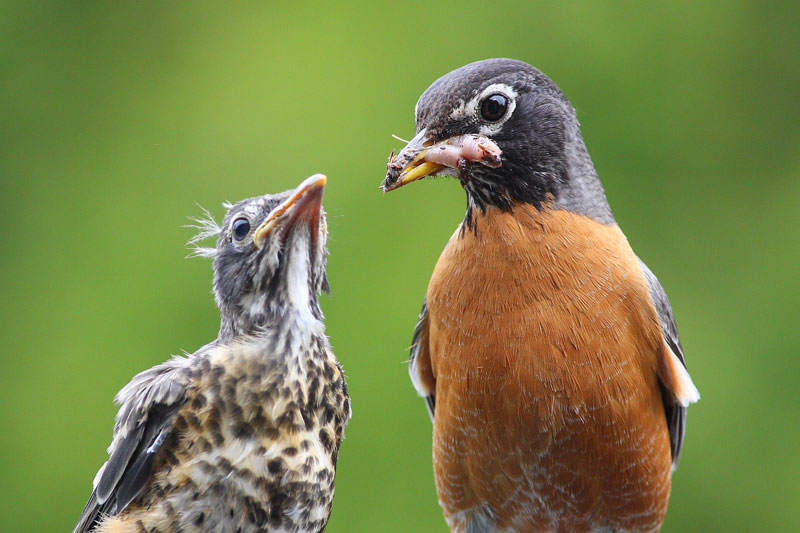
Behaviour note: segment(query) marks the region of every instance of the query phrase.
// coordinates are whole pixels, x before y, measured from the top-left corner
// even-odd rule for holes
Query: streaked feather
[[[121,406],[116,418],[113,440],[108,450],[110,456],[108,461],[102,466],[94,481],[94,489],[72,533],[86,533],[94,528],[103,515],[115,515],[124,510],[141,492],[150,476],[154,459],[159,448],[171,431],[176,413],[183,404],[187,379],[182,370],[186,369],[190,359],[176,356],[166,362],[138,374],[117,395],[115,399]]]

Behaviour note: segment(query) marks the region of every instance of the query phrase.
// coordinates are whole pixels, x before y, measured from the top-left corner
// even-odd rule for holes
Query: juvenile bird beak
[[[258,248],[262,248],[267,237],[274,228],[286,220],[285,224],[289,226],[293,225],[301,218],[308,218],[314,229],[318,226],[321,211],[323,191],[328,178],[322,174],[316,174],[303,181],[289,198],[273,209],[261,225],[254,232],[254,243]]]
[[[390,191],[427,176],[434,175],[447,168],[462,170],[464,164],[476,162],[494,168],[502,166],[502,152],[495,142],[483,135],[471,134],[454,136],[436,144],[426,136],[426,129],[423,129],[405,146],[397,156],[391,155],[387,164],[387,172],[381,188],[386,192]]]

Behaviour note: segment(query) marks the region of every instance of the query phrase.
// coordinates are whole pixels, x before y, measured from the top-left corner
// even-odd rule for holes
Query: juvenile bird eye
[[[235,240],[240,241],[246,237],[250,230],[250,223],[248,219],[244,218],[239,218],[233,221],[232,228],[232,233]]]
[[[508,106],[508,101],[506,97],[500,94],[493,94],[487,98],[482,102],[480,111],[483,119],[490,122],[495,122],[501,119],[506,113]]]

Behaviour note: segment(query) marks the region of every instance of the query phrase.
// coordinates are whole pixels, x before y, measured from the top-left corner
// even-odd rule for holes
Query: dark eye
[[[240,241],[244,239],[248,234],[250,230],[250,223],[248,219],[242,217],[235,220],[232,225],[232,235],[236,241]]]
[[[506,97],[500,94],[493,94],[484,100],[481,104],[480,112],[483,119],[490,122],[495,122],[501,119],[506,113],[508,106],[508,101]]]

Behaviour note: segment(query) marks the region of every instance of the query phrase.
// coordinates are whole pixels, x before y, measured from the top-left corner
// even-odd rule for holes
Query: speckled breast
[[[213,352],[213,357],[199,359],[192,370],[194,382],[187,392],[188,402],[177,416],[173,445],[163,447],[175,451],[160,458],[162,465],[169,464],[171,468],[156,468],[157,476],[148,494],[142,495],[140,508],[130,512],[127,522],[143,524],[143,531],[288,532],[310,532],[323,530],[330,514],[334,490],[335,469],[339,446],[351,410],[343,373],[324,339],[314,339],[295,359],[274,356],[274,345],[267,342],[252,342]]]

